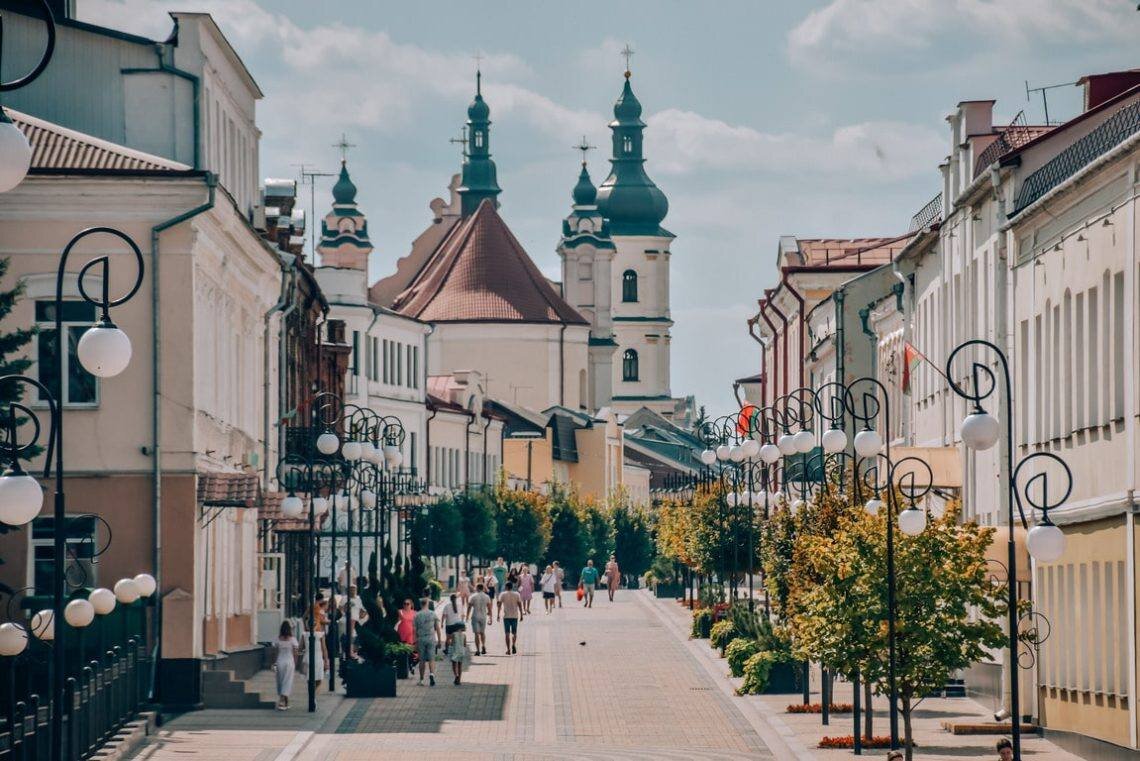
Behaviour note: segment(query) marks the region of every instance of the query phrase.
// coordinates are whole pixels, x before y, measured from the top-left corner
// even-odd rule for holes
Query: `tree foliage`
[[[615,542],[615,556],[622,573],[627,576],[639,576],[650,567],[654,554],[654,544],[651,526],[647,515],[641,510],[625,505],[620,505],[612,511]]]
[[[485,558],[494,555],[497,549],[496,525],[497,527],[495,504],[492,493],[484,491],[460,493],[455,499],[460,514],[462,537],[462,553],[472,557]]]
[[[594,500],[586,498],[581,501],[581,519],[587,547],[587,559],[593,559],[596,566],[603,567],[614,550],[614,537],[613,526],[609,512]]]
[[[497,538],[495,554],[503,557],[508,563],[521,562],[537,562],[544,557],[550,534],[549,519],[545,497],[534,492],[514,490],[501,486],[494,491],[495,522]]]
[[[547,546],[544,560],[546,564],[557,560],[565,570],[568,583],[576,584],[579,571],[585,563],[588,553],[587,537],[576,504],[575,495],[556,489],[551,496],[549,508],[550,540]]]

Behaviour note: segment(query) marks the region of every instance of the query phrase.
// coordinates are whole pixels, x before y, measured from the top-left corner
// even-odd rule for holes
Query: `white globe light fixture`
[[[327,512],[329,508],[329,504],[327,499],[323,497],[314,497],[311,499],[314,516],[320,516]]]
[[[1064,554],[1065,546],[1065,536],[1061,529],[1046,519],[1046,521],[1031,528],[1027,535],[1027,548],[1030,555],[1038,562],[1052,562],[1057,560]]]
[[[43,503],[43,491],[36,479],[20,471],[6,471],[0,478],[0,522],[12,526],[26,525],[40,513]]]
[[[882,438],[877,431],[869,429],[865,429],[856,434],[854,441],[854,447],[857,455],[862,458],[868,458],[876,455],[882,450],[883,444]]]
[[[377,496],[375,492],[366,489],[361,491],[360,498],[362,506],[367,509],[375,509],[377,502]]]
[[[729,460],[737,464],[744,461],[745,457],[742,446],[734,445],[730,447]]]
[[[384,460],[388,469],[394,469],[400,467],[402,460],[402,454],[398,446],[392,444],[388,444],[383,447],[383,454]]]
[[[716,452],[711,449],[705,449],[700,454],[700,460],[705,466],[710,466],[717,460]]]
[[[140,595],[139,589],[132,578],[124,578],[116,582],[113,589],[116,600],[121,604],[128,605],[134,603],[139,599]]]
[[[805,454],[811,452],[815,445],[815,437],[812,431],[807,430],[803,430],[793,435],[793,442],[798,453]]]
[[[154,594],[157,588],[156,580],[150,574],[144,573],[140,573],[134,577],[133,581],[138,589],[141,597],[148,598]]]
[[[49,610],[40,610],[33,615],[30,622],[30,628],[33,635],[43,641],[50,641],[54,640],[54,618],[53,611]]]
[[[778,446],[770,443],[763,445],[760,449],[760,457],[763,462],[770,465],[776,463],[781,459],[782,455],[781,451]]]
[[[288,518],[299,518],[302,514],[304,510],[304,504],[300,497],[290,494],[283,499],[280,508],[283,515]]]
[[[104,320],[85,331],[78,342],[77,355],[83,367],[93,375],[103,378],[114,377],[121,373],[129,364],[132,354],[131,342],[127,334],[108,321]]]
[[[742,443],[741,447],[746,458],[751,459],[756,457],[760,450],[760,443],[754,439],[747,439]]]
[[[78,598],[70,601],[66,606],[64,612],[65,621],[71,626],[75,628],[84,628],[93,622],[96,614],[94,607],[87,599]]]
[[[351,498],[345,491],[335,495],[333,500],[335,505],[338,509],[349,509],[351,506]]]
[[[347,441],[342,448],[342,455],[346,461],[354,462],[360,459],[362,454],[362,446],[360,442],[354,441]]]
[[[806,507],[806,502],[801,499],[797,499],[791,503],[791,509],[792,513],[797,513]]]
[[[722,444],[716,448],[716,455],[717,459],[723,462],[728,461],[731,455],[731,450],[729,446]]]
[[[336,434],[330,431],[326,431],[318,436],[316,443],[316,447],[319,452],[324,455],[332,455],[336,453],[340,446],[340,441]]]
[[[825,452],[829,454],[836,454],[845,450],[847,446],[847,435],[844,430],[836,428],[831,428],[824,433],[822,437],[822,446]]]
[[[913,506],[901,512],[898,517],[899,528],[906,536],[916,536],[920,534],[925,530],[927,523],[926,510]]]
[[[29,170],[32,157],[32,150],[24,133],[0,109],[0,193],[7,192],[18,186],[25,178]]]
[[[13,657],[20,654],[26,649],[27,643],[27,632],[23,627],[11,622],[0,624],[0,656]]]
[[[974,450],[983,451],[992,448],[996,443],[1000,434],[1000,425],[998,420],[993,416],[983,411],[978,411],[964,418],[961,425],[961,433],[962,439],[966,446]]]
[[[872,498],[867,500],[864,506],[867,513],[873,516],[877,515],[883,503],[877,498]]]
[[[784,456],[790,456],[796,453],[795,437],[790,434],[783,434],[778,437],[776,444],[780,452]]]
[[[104,588],[96,588],[89,594],[88,599],[92,604],[96,614],[101,615],[109,615],[114,609],[117,601],[114,594],[111,590]]]

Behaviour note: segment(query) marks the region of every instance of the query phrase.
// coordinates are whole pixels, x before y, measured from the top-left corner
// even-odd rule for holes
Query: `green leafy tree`
[[[649,569],[653,559],[655,547],[651,526],[647,515],[642,511],[626,505],[619,505],[612,512],[614,530],[615,556],[623,575],[629,578],[636,578]]]
[[[573,503],[573,494],[557,491],[552,496],[549,509],[550,539],[546,549],[545,558],[546,564],[557,560],[565,570],[567,582],[576,585],[579,572],[585,563],[588,551],[587,537],[576,507]]]
[[[461,518],[462,544],[461,552],[471,557],[485,558],[494,554],[497,548],[495,506],[491,494],[484,491],[465,493],[455,498]]]
[[[613,553],[614,545],[614,536],[612,520],[608,512],[600,505],[592,501],[586,501],[582,507],[581,516],[587,544],[587,558],[594,560],[596,566],[603,567]]]
[[[895,535],[897,687],[908,761],[912,758],[912,711],[924,695],[943,686],[953,673],[985,657],[988,648],[1000,648],[1005,641],[999,621],[1005,612],[1001,589],[990,582],[987,572],[985,553],[994,529],[958,523],[959,507],[954,503],[919,536]],[[857,669],[875,684],[876,693],[887,693],[887,649],[885,512],[875,516],[851,510],[839,518],[837,529],[831,536],[808,536],[802,541],[822,582],[803,592],[797,604],[797,650],[831,664],[843,674]]]
[[[536,562],[544,556],[550,533],[545,499],[537,493],[500,487],[494,492],[497,547],[495,554],[503,557],[508,563],[523,562]]]
[[[432,557],[453,556],[463,552],[464,542],[462,516],[458,502],[453,499],[444,499],[429,507],[426,516],[421,513],[415,523],[415,536],[420,546]]]

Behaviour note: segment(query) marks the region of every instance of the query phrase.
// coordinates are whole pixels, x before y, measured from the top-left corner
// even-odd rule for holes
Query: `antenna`
[[[310,185],[310,217],[305,224],[310,236],[311,261],[316,264],[315,242],[316,238],[315,215],[315,193],[316,177],[334,177],[337,173],[324,172],[311,167],[315,166],[305,163],[293,164],[298,167],[302,185],[306,184]]]
[[[1041,93],[1044,111],[1045,124],[1048,125],[1052,123],[1049,118],[1047,98],[1047,94],[1049,90],[1076,85],[1078,82],[1069,82],[1031,88],[1027,79],[1025,82],[1027,101],[1031,101],[1032,97],[1032,93]]]

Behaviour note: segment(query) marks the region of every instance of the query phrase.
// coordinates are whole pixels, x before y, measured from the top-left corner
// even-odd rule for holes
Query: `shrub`
[[[743,667],[743,673],[744,681],[739,690],[739,694],[761,694],[767,685],[770,672],[773,665],[784,660],[780,654],[770,651],[759,651],[745,660]]]
[[[710,631],[709,640],[710,647],[723,651],[731,640],[739,636],[740,632],[737,629],[735,624],[731,618],[726,618],[713,624]]]
[[[433,578],[428,581],[428,587],[430,590],[432,601],[440,601],[443,590],[443,585],[441,581]]]
[[[812,703],[810,704],[792,704],[787,706],[786,712],[790,714],[822,714],[822,703]],[[832,703],[830,706],[830,713],[837,714],[852,713],[853,709],[853,705],[849,703]]]
[[[737,637],[730,641],[725,649],[725,654],[732,676],[739,677],[743,676],[745,663],[749,658],[759,652],[761,647],[759,642],[754,639],[746,637]]]
[[[853,735],[846,735],[842,736],[824,736],[817,745],[821,748],[837,748],[846,749],[854,747],[854,739]],[[889,748],[891,744],[891,738],[888,736],[882,736],[866,737],[862,737],[862,748]]]
[[[702,608],[694,611],[691,632],[691,637],[696,638],[709,638],[713,624],[713,610],[706,608]]]

